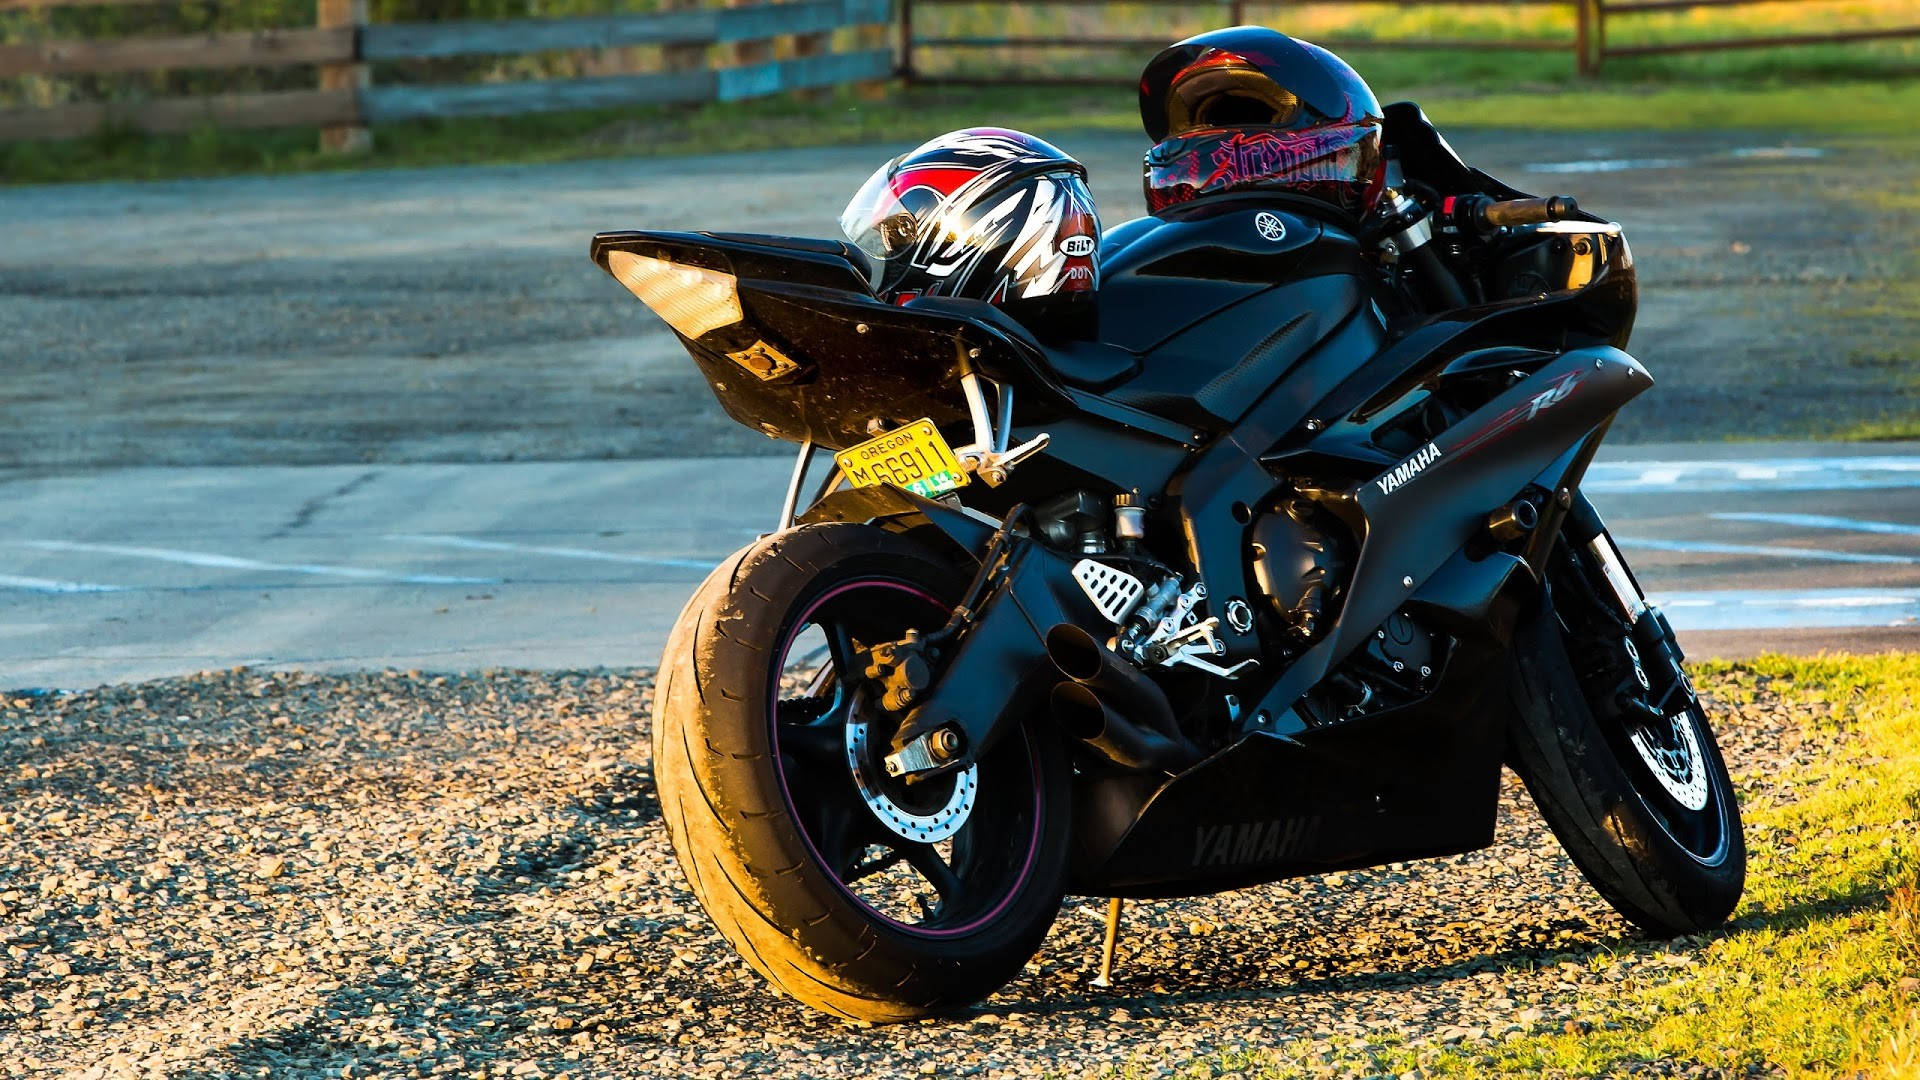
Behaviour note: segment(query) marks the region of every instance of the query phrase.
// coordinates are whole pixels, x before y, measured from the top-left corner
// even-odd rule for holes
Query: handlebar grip
[[[1482,205],[1477,215],[1481,222],[1488,227],[1502,227],[1532,225],[1563,220],[1579,211],[1575,197],[1564,195],[1554,196],[1489,202]]]

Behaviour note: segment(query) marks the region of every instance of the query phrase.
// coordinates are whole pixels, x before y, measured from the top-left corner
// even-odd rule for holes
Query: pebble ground
[[[1150,1074],[1216,1051],[1273,1046],[1310,1064],[1384,1033],[1415,1042],[1484,1042],[1522,1031],[1605,1024],[1610,999],[1690,965],[1695,941],[1645,941],[1585,887],[1510,777],[1496,846],[1467,856],[1287,882],[1214,897],[1129,906],[1115,987],[1093,988],[1105,902],[1073,897],[1024,975],[969,1015],[871,1030],[841,1025],[772,995],[708,924],[680,880],[653,797],[647,736],[649,673],[315,674],[236,671],[45,697],[0,698],[0,1074],[106,1076],[1009,1076],[1127,1069]],[[1763,691],[1753,703],[1718,706],[1723,743],[1748,802],[1792,798],[1793,762],[1811,753],[1787,707]],[[1681,1061],[1656,1071],[1700,1073]]]

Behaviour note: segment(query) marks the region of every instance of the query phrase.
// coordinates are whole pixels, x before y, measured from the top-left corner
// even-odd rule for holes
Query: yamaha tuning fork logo
[[[1284,221],[1277,215],[1270,212],[1262,211],[1255,216],[1254,223],[1255,229],[1263,238],[1270,242],[1278,242],[1284,239],[1286,235],[1286,229]]]

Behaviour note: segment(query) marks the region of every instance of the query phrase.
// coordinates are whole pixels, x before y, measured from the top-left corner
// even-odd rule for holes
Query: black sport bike
[[[1565,850],[1609,903],[1647,932],[1668,936],[1718,925],[1740,898],[1746,860],[1734,790],[1666,619],[1646,600],[1579,484],[1616,411],[1653,383],[1624,346],[1637,308],[1633,260],[1619,229],[1562,198],[1532,199],[1465,165],[1411,103],[1386,109],[1390,193],[1359,228],[1282,195],[1215,199],[1115,226],[1101,244],[1100,340],[1049,345],[983,301],[924,297],[895,307],[873,297],[863,256],[843,242],[718,233],[610,232],[594,237],[592,257],[672,324],[730,417],[802,448],[778,529],[720,564],[681,613],[662,661],[651,730],[659,799],[686,879],[718,927],[765,978],[803,1002],[842,1017],[894,1021],[967,1005],[1002,985],[1034,953],[1066,892],[1128,899],[1204,894],[1308,874],[1470,851],[1492,842],[1501,764],[1518,771]],[[835,451],[833,468],[802,498],[817,449]]]

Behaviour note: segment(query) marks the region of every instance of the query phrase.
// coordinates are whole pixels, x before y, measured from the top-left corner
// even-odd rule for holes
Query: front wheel
[[[1743,892],[1746,852],[1735,791],[1707,718],[1673,652],[1645,647],[1646,627],[1640,635],[1607,586],[1596,556],[1560,545],[1547,574],[1548,597],[1539,614],[1516,634],[1510,757],[1552,830],[1585,877],[1617,911],[1650,934],[1670,936],[1718,927],[1731,913]],[[1612,544],[1603,533],[1595,543]]]
[[[1067,857],[1071,776],[1065,751],[1050,728],[1029,724],[1007,734],[966,771],[910,785],[888,775],[882,763],[896,723],[862,686],[860,650],[945,624],[967,579],[914,543],[870,525],[832,524],[791,529],[750,547],[715,570],[684,610],[663,657],[653,719],[654,764],[663,815],[688,884],[716,925],[754,969],[784,992],[824,1012],[861,1021],[899,1021],[970,1005],[1014,976],[1035,951],[1059,909]]]

